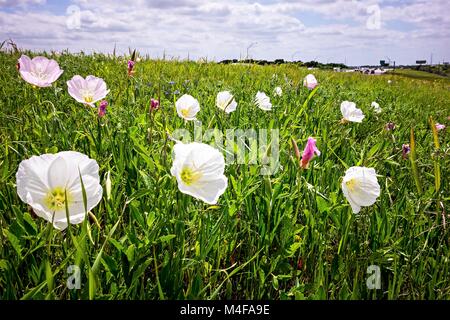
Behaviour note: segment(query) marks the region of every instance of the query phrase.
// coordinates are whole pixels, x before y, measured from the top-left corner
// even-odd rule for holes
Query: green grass
[[[450,84],[450,78],[440,75],[424,71],[409,69],[396,69],[396,70],[389,72],[393,75],[396,75],[409,78],[421,80],[436,81],[441,81]]]
[[[450,142],[448,131],[439,132],[440,147],[436,151],[428,117],[450,126],[450,92],[448,82],[430,82],[390,75],[379,77],[305,69],[292,66],[247,66],[168,61],[144,61],[137,63],[135,78],[126,76],[126,59],[103,56],[65,55],[54,57],[65,72],[52,88],[35,89],[21,79],[15,67],[19,54],[0,53],[0,299],[340,299],[450,299],[449,241],[450,183]],[[185,123],[175,114],[174,99],[187,92],[199,100],[202,108],[198,116],[205,129],[255,128],[280,129],[280,169],[274,176],[259,175],[261,165],[229,164],[225,172],[229,185],[216,206],[209,206],[178,191],[176,179],[170,175],[172,143],[165,134],[179,128],[193,129],[193,123]],[[61,233],[42,219],[35,217],[16,193],[15,174],[21,161],[35,155],[74,149],[98,160],[103,187],[109,171],[112,183],[112,195],[109,201],[106,196],[93,211],[99,225],[92,218]],[[339,186],[346,168],[355,165],[374,167],[380,176],[381,195],[375,204],[354,215]],[[104,78],[111,91],[107,98],[110,105],[106,116],[98,121],[96,111],[77,102],[69,96],[65,82],[77,73],[83,76],[91,74]],[[308,136],[315,136],[322,156],[314,158],[309,169],[301,171],[291,143],[292,137],[303,150]],[[340,103],[344,100],[354,101],[367,116],[362,123],[340,124]],[[225,89],[232,90],[238,103],[238,111],[227,116],[214,106],[216,93]],[[410,161],[402,159],[401,144],[410,142],[410,128],[414,128],[417,178],[424,192],[418,193]],[[81,290],[69,290],[66,285],[68,265],[78,265],[81,269]],[[369,290],[366,285],[368,265],[378,265],[381,270],[381,290]],[[257,90],[266,91],[276,107],[270,112],[261,111],[252,102]],[[316,75],[321,86],[306,105],[310,92],[302,86],[302,79],[310,71]],[[157,98],[160,90],[162,107],[150,120],[148,112],[150,97]],[[375,115],[369,106],[376,100],[384,111]],[[272,97],[273,88],[278,85],[284,89],[283,97]],[[388,121],[396,123],[396,129],[388,133],[384,128]],[[440,169],[440,179],[435,174],[437,165]],[[151,143],[148,136],[151,125]]]

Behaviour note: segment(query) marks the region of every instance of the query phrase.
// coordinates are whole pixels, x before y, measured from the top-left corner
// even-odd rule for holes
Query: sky
[[[118,53],[128,53],[129,48],[135,48],[142,54],[148,54],[153,58],[201,59],[215,60],[247,58],[271,60],[277,59],[345,63],[349,65],[376,65],[381,60],[394,61],[398,64],[414,64],[417,59],[435,63],[450,60],[450,0],[255,0],[230,0],[226,1],[206,0],[124,0],[120,1],[102,0],[0,0],[0,42],[11,37],[20,48],[35,50],[62,50],[112,53],[115,46]]]

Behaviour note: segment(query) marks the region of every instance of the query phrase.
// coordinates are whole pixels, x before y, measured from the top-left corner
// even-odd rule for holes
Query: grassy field
[[[288,65],[262,66],[166,61],[141,61],[136,63],[134,77],[127,77],[127,59],[104,56],[65,55],[53,56],[64,72],[52,87],[36,89],[21,79],[15,67],[20,53],[0,53],[0,299],[450,299],[450,181],[450,137],[448,129],[438,132],[439,149],[435,143],[429,119],[450,126],[450,84],[446,81],[431,81],[391,75],[375,76],[304,69]],[[173,101],[187,92],[199,100],[201,109],[197,117],[205,129],[279,129],[279,169],[273,176],[260,175],[261,164],[227,164],[228,187],[216,205],[208,205],[180,192],[176,180],[170,173],[173,144],[166,135],[184,127],[193,133],[194,124],[177,117]],[[90,218],[61,232],[34,214],[17,196],[15,175],[20,162],[30,156],[75,149],[98,161],[103,186],[109,172],[112,184],[111,199],[104,193],[102,201],[92,212],[96,219]],[[375,204],[354,215],[341,190],[342,178],[347,168],[358,165],[375,168],[382,193]],[[90,74],[103,78],[111,91],[107,97],[109,105],[105,118],[98,118],[96,110],[78,103],[68,94],[66,82],[78,73],[85,77]],[[301,151],[309,136],[315,137],[321,154],[312,161],[308,169],[301,169],[290,140],[295,139]],[[345,100],[354,101],[366,116],[362,123],[341,123],[340,103]],[[223,90],[232,90],[238,103],[237,111],[227,115],[215,106],[216,93]],[[410,143],[411,127],[415,136],[417,164],[416,184],[410,160],[402,158],[402,144]],[[81,268],[81,290],[69,290],[66,285],[70,264]],[[267,92],[275,107],[270,111],[259,110],[252,102],[258,90]],[[379,266],[381,273],[381,289],[369,289],[367,268],[372,265]],[[319,82],[318,89],[312,93],[301,84],[307,73],[314,73]],[[149,115],[150,99],[160,96],[161,108]],[[377,115],[370,106],[372,101],[378,102],[383,111]],[[281,98],[272,95],[276,85],[284,89]],[[395,123],[395,130],[385,130],[387,122]]]
[[[437,81],[445,82],[450,85],[450,78],[440,75],[428,72],[418,70],[408,69],[396,69],[396,70],[389,72],[393,75],[407,77],[420,80],[424,80]]]

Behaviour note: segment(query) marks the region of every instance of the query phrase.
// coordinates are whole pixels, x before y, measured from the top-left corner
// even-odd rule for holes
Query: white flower
[[[196,119],[196,115],[200,110],[200,106],[198,101],[190,95],[186,94],[185,94],[179,98],[175,103],[177,112],[180,117],[186,120],[194,120]]]
[[[216,99],[216,106],[227,113],[230,113],[236,110],[237,106],[237,103],[234,98],[232,94],[228,91],[223,91],[218,93]]]
[[[100,78],[90,75],[85,79],[78,75],[75,75],[71,80],[67,81],[68,89],[69,94],[77,101],[88,105],[92,107],[95,107],[94,103],[101,100],[105,98],[109,91],[104,80]]]
[[[47,59],[46,57],[38,56],[31,59],[27,55],[23,55],[19,58],[18,63],[19,72],[22,78],[29,83],[38,87],[48,87],[60,77],[63,72],[56,61],[52,59]]]
[[[227,179],[224,175],[224,169],[225,165],[224,156],[216,149],[206,144],[194,142],[189,144],[177,143],[174,147],[174,158],[171,170],[171,174],[176,177],[178,183],[178,187],[181,192],[192,196],[209,204],[216,204],[219,198],[225,191],[227,187]]]
[[[318,81],[317,80],[313,74],[309,74],[304,78],[303,82],[303,86],[307,87],[308,89],[313,90],[318,85]]]
[[[369,206],[375,203],[376,199],[380,196],[380,186],[377,180],[375,169],[355,166],[348,169],[346,172],[341,185],[344,195],[351,205],[353,213],[358,213],[363,206]]]
[[[362,111],[360,109],[356,108],[356,104],[353,102],[345,101],[341,103],[341,112],[345,121],[356,122],[357,122],[361,123],[365,116],[364,116]]]
[[[258,91],[256,95],[256,99],[255,102],[257,106],[261,109],[266,111],[270,111],[272,109],[272,105],[270,101],[270,98],[263,92]]]
[[[85,209],[83,201],[81,178],[86,192],[87,202],[87,212],[92,209],[101,201],[103,190],[100,184],[99,171],[99,167],[96,161],[81,153],[72,151],[65,151],[54,154],[44,154],[40,156],[33,156],[29,159],[22,161],[16,174],[17,186],[17,191],[21,200],[31,206],[37,215],[52,223],[55,228],[59,230],[64,230],[68,225],[66,214],[66,204],[67,204],[70,223],[75,224],[81,223],[85,218]]]
[[[278,96],[281,96],[283,92],[281,86],[280,88],[279,86],[274,89],[274,94]]]
[[[382,111],[382,110],[377,102],[373,102],[372,101],[371,106],[374,110],[377,113],[381,113]]]

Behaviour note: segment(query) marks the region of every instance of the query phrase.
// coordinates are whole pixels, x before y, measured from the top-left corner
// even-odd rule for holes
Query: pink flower
[[[405,159],[408,157],[408,153],[409,155],[411,148],[410,150],[410,145],[408,144],[403,144],[402,147],[402,155],[403,159]]]
[[[47,57],[38,56],[31,59],[27,55],[22,55],[18,62],[17,67],[19,71],[22,78],[27,82],[38,87],[49,87],[54,82],[58,79],[63,72],[59,67],[58,63],[54,60],[45,58]]]
[[[310,74],[309,74],[304,78],[303,85],[306,87],[310,90],[313,90],[318,84],[318,83],[314,75]]]
[[[445,125],[438,123],[436,123],[435,126],[438,132],[439,131],[443,130],[447,127]]]
[[[302,155],[301,163],[301,167],[305,169],[307,168],[310,161],[314,156],[315,155],[320,156],[320,152],[316,146],[316,141],[313,137],[309,137],[306,145]]]
[[[153,97],[150,102],[150,111],[156,110],[158,109],[160,105],[158,100],[157,99],[153,99]]]
[[[135,63],[136,62],[132,60],[128,60],[128,76],[132,76],[134,74],[134,70],[133,70]]]
[[[390,122],[386,124],[385,128],[387,131],[391,131],[395,129],[396,127],[394,123],[392,122]]]
[[[102,100],[99,105],[98,110],[98,116],[101,117],[105,116],[106,114],[106,109],[108,105],[108,102],[106,100]]]
[[[71,80],[67,81],[68,89],[69,94],[77,101],[88,105],[95,108],[95,102],[99,101],[105,98],[109,91],[103,79],[90,75],[85,79],[78,75],[75,75]]]

